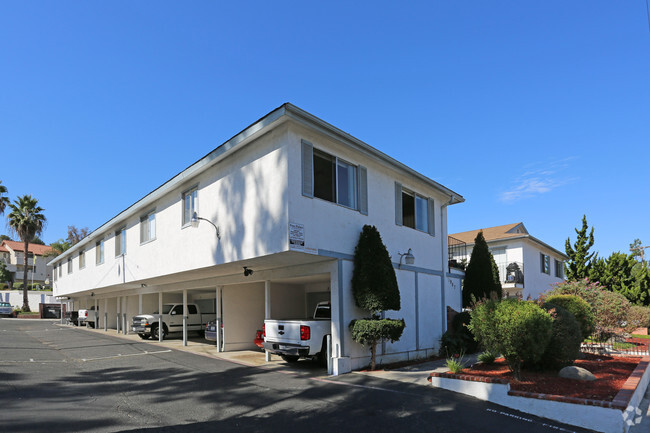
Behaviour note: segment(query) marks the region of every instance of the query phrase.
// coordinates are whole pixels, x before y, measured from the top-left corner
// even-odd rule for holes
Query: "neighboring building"
[[[552,284],[564,281],[564,261],[569,259],[566,255],[529,234],[522,222],[506,225],[452,234],[449,237],[466,244],[467,248],[462,251],[456,248],[457,252],[452,259],[459,261],[464,260],[468,263],[476,236],[482,231],[491,252],[499,269],[500,279],[504,291],[509,296],[521,296],[525,299],[537,299],[540,294],[550,289]]]
[[[47,265],[49,258],[44,255],[52,249],[48,246],[36,244],[29,244],[28,250],[28,278],[29,284],[36,284],[45,285],[45,281],[51,278],[51,273],[52,267]],[[8,271],[12,273],[14,283],[22,283],[24,272],[24,242],[4,240],[0,244],[0,260],[4,261]]]
[[[465,201],[461,196],[342,131],[291,104],[283,104],[114,217],[70,249],[51,261],[55,268],[54,294],[62,299],[71,298],[75,309],[93,306],[99,311],[99,326],[126,332],[132,315],[154,311],[163,302],[195,302],[216,313],[223,326],[223,351],[254,349],[255,332],[266,318],[308,317],[317,302],[330,299],[332,310],[332,346],[334,374],[346,372],[368,364],[370,351],[352,340],[348,326],[351,320],[369,315],[355,306],[351,289],[354,249],[364,224],[376,225],[393,260],[401,295],[401,311],[387,313],[387,317],[404,318],[407,324],[401,341],[379,345],[378,362],[389,362],[428,356],[438,351],[439,340],[446,327],[446,307],[461,309],[460,272],[447,270],[447,206]],[[410,249],[415,263],[399,262],[402,255]]]

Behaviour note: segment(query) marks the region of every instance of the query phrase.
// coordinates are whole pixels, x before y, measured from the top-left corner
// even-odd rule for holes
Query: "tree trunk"
[[[29,242],[24,240],[24,264],[23,287],[23,304],[22,311],[27,312],[31,311],[29,306],[28,299],[28,291],[27,293],[28,288],[27,283],[28,285],[28,248]]]
[[[376,366],[376,353],[377,341],[373,341],[371,348],[371,371],[374,371]]]

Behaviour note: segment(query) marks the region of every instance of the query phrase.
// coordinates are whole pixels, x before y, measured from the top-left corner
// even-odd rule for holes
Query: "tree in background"
[[[49,245],[51,249],[44,254],[45,257],[55,257],[61,254],[72,247],[69,242],[62,239],[60,239],[54,242]]]
[[[352,289],[356,305],[360,308],[371,312],[371,318],[353,320],[349,325],[354,341],[371,348],[371,370],[375,370],[376,360],[376,345],[382,339],[387,339],[392,342],[400,339],[405,325],[404,320],[380,319],[380,312],[387,310],[400,310],[401,306],[400,295],[395,273],[390,257],[378,231],[374,226],[364,225],[357,246],[355,247],[354,266],[352,281]]]
[[[589,272],[592,266],[592,261],[597,258],[597,253],[589,253],[589,249],[594,245],[594,229],[587,235],[588,226],[585,214],[583,216],[581,230],[575,229],[577,236],[576,242],[571,246],[570,238],[567,238],[565,245],[565,251],[569,259],[565,265],[565,270],[566,280],[573,281],[581,280],[590,276]]]
[[[488,299],[492,297],[493,292],[497,298],[501,298],[502,292],[502,287],[499,278],[498,269],[481,230],[475,239],[469,263],[466,270],[462,293],[463,307],[470,307],[473,302],[483,299]]]
[[[5,282],[7,283],[9,289],[11,290],[13,287],[13,276],[11,272],[6,268],[6,265],[4,261],[0,261],[0,283]]]
[[[7,235],[3,234],[1,235],[0,236],[0,242],[4,240],[7,240],[12,241],[12,238]]]
[[[2,186],[2,181],[0,181],[0,214],[3,214],[6,208],[6,207],[9,203],[9,199],[7,196],[7,192],[8,192],[7,188],[3,185]]]
[[[9,204],[11,211],[8,216],[9,224],[10,227],[24,243],[24,262],[23,285],[23,311],[30,311],[27,292],[28,286],[28,259],[29,243],[33,240],[35,236],[42,234],[46,222],[46,218],[43,214],[44,209],[38,206],[38,200],[29,195],[25,195],[17,198],[14,202]]]
[[[613,252],[608,259],[599,258],[593,262],[592,268],[590,271],[590,281],[597,281],[609,290],[623,295],[632,303],[636,305],[648,305],[650,302],[650,293],[648,293],[648,274],[647,269],[643,268],[635,258],[633,254],[627,254],[619,252]]]
[[[40,245],[45,245],[45,242],[38,237],[39,236],[34,236],[34,237],[30,243]]]
[[[68,227],[68,234],[66,239],[70,246],[73,246],[78,243],[88,235],[89,231],[88,226],[80,229],[73,225]]]
[[[643,247],[641,240],[637,238],[634,242],[630,244],[630,248],[631,254],[635,259],[640,262],[643,267],[647,266],[645,259],[645,249],[650,247]]]

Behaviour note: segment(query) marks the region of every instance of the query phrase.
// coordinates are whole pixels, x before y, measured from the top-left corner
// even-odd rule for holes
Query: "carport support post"
[[[163,331],[162,314],[163,298],[162,300],[163,295],[162,292],[159,292],[158,297],[158,326],[159,342],[163,342]]]
[[[220,313],[221,309],[220,301],[221,299],[221,294],[222,286],[216,286],[216,297],[215,304],[216,318],[215,322],[216,330],[216,344],[217,352],[221,352],[222,348],[221,339],[222,339],[221,332],[221,324],[222,318]]]
[[[265,319],[271,319],[271,284],[270,280],[265,280]],[[265,361],[270,363],[271,359],[271,355],[269,351],[265,351]]]
[[[183,346],[187,346],[187,319],[188,315],[187,302],[187,289],[184,289],[183,292]]]
[[[141,294],[139,294],[138,297],[139,302],[138,313],[140,315],[142,314],[143,302],[143,295]]]
[[[94,303],[94,313],[95,319],[94,323],[96,324],[94,326],[97,330],[99,327],[98,306],[98,300],[99,299],[95,298]]]
[[[116,324],[116,333],[118,334],[120,333],[121,315],[121,297],[117,297],[116,308],[117,319]]]
[[[106,297],[104,300],[104,331],[107,331],[108,327],[107,328],[108,318],[108,313],[107,309],[108,305],[108,300]]]
[[[124,296],[124,303],[123,322],[123,334],[126,335],[128,334],[128,324],[127,320],[128,304],[128,296]]]
[[[63,324],[64,322],[64,314],[63,301],[61,298],[60,303],[60,319],[61,319],[60,323]]]

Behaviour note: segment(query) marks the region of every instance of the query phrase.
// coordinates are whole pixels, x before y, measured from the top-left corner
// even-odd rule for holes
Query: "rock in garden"
[[[561,369],[559,373],[559,377],[565,378],[581,380],[588,381],[593,381],[597,379],[592,373],[585,369],[580,367],[574,366],[569,366]]]

